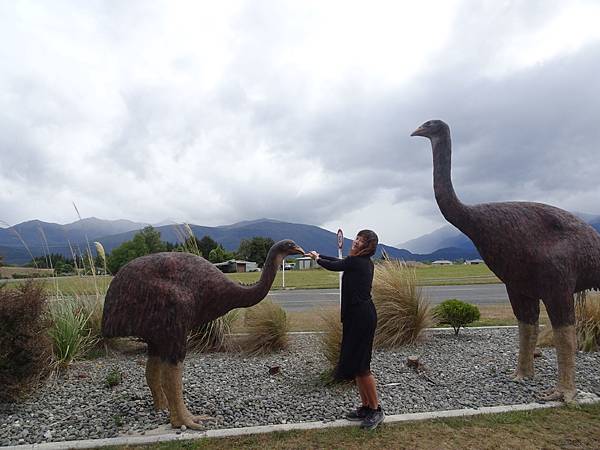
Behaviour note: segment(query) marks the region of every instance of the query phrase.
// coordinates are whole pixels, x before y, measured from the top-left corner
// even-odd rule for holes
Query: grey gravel
[[[386,414],[393,414],[537,402],[542,391],[554,386],[556,379],[556,359],[554,349],[542,349],[542,356],[535,360],[536,380],[517,383],[509,379],[516,365],[517,334],[515,329],[465,329],[456,338],[452,331],[430,331],[423,343],[393,351],[376,351],[373,356],[372,369],[377,378],[379,395]],[[328,366],[319,349],[319,335],[292,335],[288,351],[262,357],[250,357],[236,353],[190,354],[185,360],[184,383],[186,404],[193,413],[210,415],[213,419],[205,423],[206,428],[227,428],[309,421],[329,421],[342,418],[348,410],[357,406],[358,394],[352,385],[325,386],[318,377]],[[18,404],[0,404],[0,442],[1,446],[82,439],[104,438],[142,433],[168,423],[167,412],[154,412],[151,396],[144,377],[145,355],[118,355],[76,363],[64,374],[50,380],[31,397]],[[600,354],[578,352],[576,359],[578,389],[600,395]],[[124,374],[121,384],[111,388],[106,386],[106,376],[116,368]],[[411,355],[418,355],[423,366],[419,371],[406,367],[406,358]],[[269,367],[281,367],[277,375],[269,375]]]

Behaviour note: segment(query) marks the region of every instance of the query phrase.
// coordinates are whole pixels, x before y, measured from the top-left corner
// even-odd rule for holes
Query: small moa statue
[[[580,291],[600,288],[600,236],[591,226],[564,210],[544,204],[528,202],[505,202],[470,205],[463,204],[456,195],[451,182],[451,141],[449,125],[439,120],[430,120],[419,127],[411,135],[430,138],[433,152],[433,178],[435,197],[441,211],[446,219],[470,238],[489,267],[506,286],[511,305],[519,324],[519,355],[514,380],[533,377],[534,371],[533,357],[538,334],[539,300],[543,301],[552,325],[558,364],[558,384],[543,399],[572,401],[576,395],[575,380],[575,360],[576,342],[574,301],[573,294]]]
[[[157,253],[137,258],[121,268],[110,284],[105,300],[102,323],[102,334],[106,337],[134,336],[146,341],[148,348],[148,358],[146,366],[146,379],[151,391],[156,410],[169,409],[171,426],[177,428],[183,425],[191,429],[201,429],[200,421],[207,416],[195,416],[187,409],[183,399],[182,372],[188,334],[192,329],[209,322],[236,308],[251,307],[266,297],[273,282],[278,268],[285,257],[291,254],[304,254],[303,249],[290,240],[283,240],[273,245],[267,255],[259,281],[252,285],[242,285],[231,280],[212,264],[201,257],[182,252]]]

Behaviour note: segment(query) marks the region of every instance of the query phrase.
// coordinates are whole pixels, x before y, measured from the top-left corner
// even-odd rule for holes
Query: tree
[[[197,242],[197,246],[200,251],[205,259],[210,259],[209,257],[212,250],[218,248],[219,244],[209,236],[205,235],[204,237]]]
[[[218,263],[226,261],[233,259],[234,255],[232,253],[228,252],[224,249],[222,245],[218,244],[219,245],[211,250],[208,256],[208,260],[213,263]]]
[[[120,268],[128,262],[138,257],[153,253],[166,251],[166,244],[160,240],[160,232],[156,231],[152,226],[148,226],[141,231],[135,234],[133,239],[125,242],[111,252],[107,259],[107,265],[110,272],[116,274]]]
[[[156,231],[152,226],[146,226],[142,231],[137,233],[134,237],[134,241],[138,236],[142,236],[137,239],[142,239],[144,243],[148,249],[148,253],[155,253],[162,252],[166,251],[166,244],[160,239],[161,235],[160,232]]]
[[[240,243],[237,253],[239,258],[250,261],[257,262],[258,266],[262,268],[269,250],[274,244],[274,239],[262,237],[254,237],[251,239],[243,239]]]

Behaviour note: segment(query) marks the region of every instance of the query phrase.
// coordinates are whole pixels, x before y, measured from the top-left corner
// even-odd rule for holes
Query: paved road
[[[481,284],[479,285],[441,286],[426,286],[422,287],[424,295],[434,304],[441,303],[444,299],[457,298],[475,304],[481,305],[488,304],[508,303],[508,298],[504,284]],[[326,307],[337,306],[339,299],[339,291],[336,289],[316,289],[302,290],[296,289],[294,290],[274,290],[269,293],[270,298],[287,310],[294,311],[306,310],[315,307]]]

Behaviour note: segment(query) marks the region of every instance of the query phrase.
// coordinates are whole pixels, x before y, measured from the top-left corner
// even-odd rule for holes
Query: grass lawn
[[[415,269],[420,285],[455,285],[493,283],[500,282],[489,269],[486,265],[461,265],[446,266],[420,266]],[[285,287],[301,289],[324,288],[334,288],[338,287],[339,274],[322,269],[313,269],[311,270],[290,270],[285,272]],[[45,282],[50,292],[55,292],[57,288],[61,292],[67,295],[75,293],[80,294],[95,294],[94,277],[88,276],[83,277],[75,276],[61,277],[37,279],[36,282]],[[251,273],[242,273],[226,274],[230,278],[245,284],[255,283],[261,275],[257,272]],[[95,280],[100,292],[105,292],[112,277],[96,276]],[[282,272],[278,271],[271,289],[281,289],[283,285]],[[23,281],[8,282],[9,287],[16,286]]]
[[[420,266],[415,268],[418,281],[422,285],[454,285],[500,283],[500,281],[485,264],[473,265],[460,264],[448,266]],[[321,269],[312,269],[303,271],[293,270],[285,272],[285,287],[290,288],[298,288],[302,289],[315,288],[334,288],[338,286],[338,274]],[[245,273],[227,274],[232,278],[243,283],[252,283],[258,280],[260,273]],[[276,276],[272,289],[282,288],[282,274],[280,270]]]
[[[382,449],[552,449],[586,449],[597,448],[600,437],[600,404],[577,407],[565,407],[534,411],[487,415],[465,418],[458,418],[384,425],[372,432],[366,432],[356,427],[333,428],[322,430],[295,431],[227,438],[215,438],[192,441],[163,443],[148,447],[154,449],[230,449],[234,448],[255,449],[361,449],[365,448]]]

